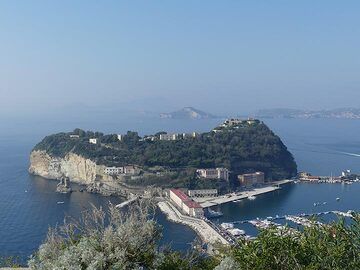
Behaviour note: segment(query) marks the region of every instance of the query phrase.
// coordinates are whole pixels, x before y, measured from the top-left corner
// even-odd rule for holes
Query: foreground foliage
[[[289,231],[284,231],[280,234],[274,229],[269,229],[261,232],[257,239],[248,243],[242,242],[239,247],[232,249],[231,256],[238,264],[238,269],[274,269],[285,270],[290,269],[294,270],[301,269],[360,269],[360,216],[358,215],[351,226],[346,226],[343,220],[337,223],[330,224],[329,226],[316,226],[309,228],[305,228],[302,233],[289,233]]]
[[[249,242],[240,241],[236,247],[222,249],[216,256],[206,256],[193,251],[187,254],[183,254],[173,251],[169,248],[160,248],[158,244],[161,237],[161,231],[159,225],[151,218],[152,204],[142,201],[125,214],[110,206],[108,225],[106,219],[104,211],[95,208],[85,214],[80,222],[72,221],[59,228],[50,230],[46,240],[29,262],[30,269],[51,270],[73,270],[92,269],[96,270],[117,269],[156,269],[160,270],[171,269],[185,270],[190,269],[241,270],[254,270],[273,269],[277,270],[328,269],[356,270],[360,268],[360,216],[356,215],[351,225],[347,225],[342,221],[325,226],[315,226],[296,233],[287,229],[280,232],[273,228],[261,231],[257,239]]]
[[[161,231],[159,226],[150,216],[152,212],[151,204],[141,200],[138,206],[133,206],[130,211],[125,213],[120,211],[111,205],[108,221],[103,210],[94,207],[91,211],[85,212],[80,222],[74,221],[66,222],[65,225],[55,229],[50,229],[45,243],[41,245],[38,252],[30,259],[29,263],[30,269],[49,270],[76,270],[87,269],[92,270],[121,269],[208,269],[212,264],[212,260],[196,254],[195,253],[184,255],[174,252],[169,249],[160,250],[158,243],[161,237]]]

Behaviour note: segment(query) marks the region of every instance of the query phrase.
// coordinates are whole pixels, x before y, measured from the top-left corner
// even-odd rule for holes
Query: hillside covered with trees
[[[119,140],[116,134],[105,135],[99,132],[84,131],[78,128],[69,133],[60,133],[48,136],[35,146],[34,150],[44,150],[50,155],[56,157],[63,157],[70,152],[72,152],[94,161],[98,164],[109,166],[122,166],[130,164],[137,165],[145,169],[151,167],[160,166],[172,169],[178,169],[224,167],[228,168],[234,175],[248,172],[261,171],[265,172],[266,178],[275,180],[294,176],[298,170],[293,157],[279,138],[263,123],[258,120],[251,124],[243,124],[230,128],[224,128],[200,134],[195,137],[191,137],[170,141],[159,140],[160,132],[154,135],[155,140],[147,140],[140,137],[138,133],[129,131]],[[95,144],[88,143],[90,138],[97,138],[99,142]],[[69,135],[79,135],[75,139]]]

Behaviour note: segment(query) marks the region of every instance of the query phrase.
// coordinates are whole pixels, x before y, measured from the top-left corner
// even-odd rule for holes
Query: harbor
[[[225,245],[231,245],[236,244],[238,239],[251,240],[255,238],[255,236],[248,234],[247,231],[236,227],[241,224],[249,224],[257,230],[276,228],[278,232],[293,233],[297,233],[299,228],[293,225],[295,225],[306,227],[319,226],[326,226],[326,224],[318,220],[320,218],[326,215],[333,214],[341,218],[353,218],[355,211],[351,210],[343,211],[334,210],[330,211],[325,211],[313,213],[303,213],[295,215],[270,216],[262,219],[260,218],[245,220],[238,220],[227,222],[217,223],[207,218],[198,218],[185,215],[170,202],[166,200],[158,202],[159,209],[164,213],[165,213],[168,219],[174,222],[183,224],[189,226],[198,234],[202,241],[208,244],[214,244],[219,243]],[[285,225],[278,222],[280,221],[285,222]]]

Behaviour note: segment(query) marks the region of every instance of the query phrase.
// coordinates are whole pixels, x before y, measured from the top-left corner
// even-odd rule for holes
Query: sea
[[[117,197],[108,197],[82,192],[74,192],[70,194],[56,194],[55,190],[57,182],[28,174],[29,154],[34,145],[47,135],[55,132],[70,131],[77,127],[87,130],[97,130],[106,133],[123,133],[129,130],[138,131],[140,135],[152,134],[158,131],[179,132],[188,132],[192,131],[203,132],[211,129],[221,122],[221,119],[201,120],[175,120],[140,117],[133,119],[119,116],[115,121],[30,121],[0,121],[0,256],[17,256],[23,264],[38,248],[45,239],[49,227],[61,225],[66,217],[78,218],[85,211],[93,206],[108,208],[109,203],[116,204],[123,200]],[[295,158],[299,171],[307,171],[315,175],[340,175],[341,171],[348,169],[355,173],[360,173],[360,121],[340,119],[262,119],[283,141]],[[350,210],[360,211],[360,184],[345,185],[341,184],[312,184],[300,183],[288,185],[277,191],[259,196],[253,201],[247,200],[225,204],[217,208],[225,215],[215,221],[220,223],[289,214],[310,213],[333,210]],[[184,251],[190,248],[196,236],[195,232],[186,226],[169,222],[161,212],[156,212],[156,218],[162,228],[163,236],[160,244],[171,245],[174,249]],[[250,235],[255,235],[256,231],[246,225],[238,225]]]

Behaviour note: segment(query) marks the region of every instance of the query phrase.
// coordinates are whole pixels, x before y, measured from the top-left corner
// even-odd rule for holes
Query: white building
[[[167,134],[160,134],[160,140],[164,140],[168,141],[177,140],[178,138],[178,134],[174,133],[175,134],[171,134],[165,133]]]
[[[230,127],[236,125],[238,125],[244,122],[244,120],[237,118],[233,118],[225,120],[223,124],[220,126],[225,127]]]
[[[204,213],[203,209],[200,204],[192,200],[184,193],[181,190],[177,189],[171,189],[169,193],[170,199],[172,203],[183,211],[188,215],[194,217],[200,218],[204,217]]]
[[[97,144],[98,143],[98,139],[96,138],[90,138],[89,141],[89,143],[93,144]]]
[[[208,179],[222,179],[228,181],[229,179],[229,170],[225,168],[210,168],[208,169],[197,169],[196,172],[198,176],[198,177]]]
[[[121,134],[117,134],[117,139],[120,141],[124,140],[123,139],[123,135]]]
[[[70,138],[80,138],[80,136],[76,134],[72,134],[71,133]]]
[[[123,174],[124,172],[124,167],[107,167],[104,169],[104,173],[108,175],[116,175]]]
[[[122,167],[124,168],[124,171],[123,172],[127,175],[134,175],[139,173],[138,167],[137,169],[136,167],[132,165],[130,165]]]
[[[214,197],[218,196],[218,190],[216,189],[200,189],[196,190],[188,190],[188,196],[191,197]]]
[[[195,132],[191,132],[193,133],[183,133],[182,136],[183,139],[190,138],[195,138],[199,136],[199,133]]]

